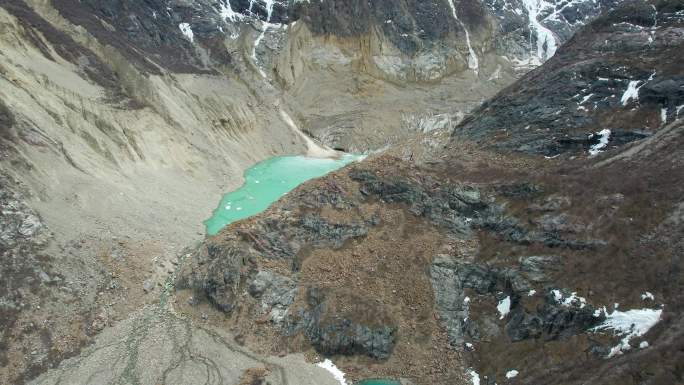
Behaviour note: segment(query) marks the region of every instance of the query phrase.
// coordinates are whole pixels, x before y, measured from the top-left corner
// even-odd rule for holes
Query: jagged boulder
[[[243,270],[248,264],[253,262],[254,252],[243,244],[236,242],[228,245],[224,245],[216,242],[207,242],[193,253],[189,264],[183,268],[176,282],[177,288],[192,288],[196,293],[205,297],[220,310],[224,312],[232,312],[239,298],[240,287],[243,282]]]

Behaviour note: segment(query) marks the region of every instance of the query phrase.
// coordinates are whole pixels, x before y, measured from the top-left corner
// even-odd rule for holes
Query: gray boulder
[[[272,272],[267,270],[260,270],[249,284],[248,292],[255,298],[260,299],[261,311],[269,314],[270,320],[277,324],[281,323],[287,313],[289,307],[294,301],[297,289],[296,282],[289,278]]]

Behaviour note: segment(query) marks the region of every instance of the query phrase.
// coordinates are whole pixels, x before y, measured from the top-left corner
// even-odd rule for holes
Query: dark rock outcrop
[[[301,309],[296,315],[289,317],[283,332],[287,335],[294,335],[301,332],[306,336],[314,348],[322,354],[331,355],[365,355],[377,359],[387,359],[392,353],[396,338],[396,325],[380,324],[376,321],[372,323],[357,321],[336,312],[328,304],[325,294],[315,287],[310,287],[307,291],[308,310]],[[378,319],[382,318],[380,314],[381,310],[369,300],[358,297],[356,306],[363,308]]]
[[[503,329],[513,342],[531,338],[542,338],[546,340],[554,340],[585,332],[605,320],[605,315],[582,299],[566,291],[556,290],[549,290],[545,296],[543,305],[539,306],[535,314],[527,312],[522,304],[535,283],[541,283],[550,281],[550,273],[561,268],[559,256],[536,256],[520,257],[518,266],[508,267],[494,267],[471,262],[465,262],[449,255],[436,255],[430,270],[432,284],[435,294],[435,305],[448,332],[450,345],[458,349],[462,348],[467,336],[475,340],[481,339],[483,333],[487,335],[494,335],[498,332],[484,329],[499,328],[495,314],[479,313],[474,321],[469,313],[471,298],[466,295],[466,290],[475,295],[500,301],[507,296],[510,303],[510,314],[506,316],[507,321]]]
[[[226,240],[214,239],[206,242],[193,254],[192,266],[185,270],[179,279],[179,287],[188,287],[205,296],[221,310],[225,312],[231,312],[248,276],[256,275],[257,282],[259,275],[251,270],[257,257],[285,260],[289,262],[293,272],[299,270],[298,252],[305,247],[325,247],[340,248],[347,239],[364,236],[375,221],[352,223],[332,223],[318,216],[311,214],[298,218],[266,218],[250,229],[240,229]],[[268,284],[251,281],[257,294],[259,286]]]
[[[389,326],[383,326],[375,328],[357,324],[347,319],[343,319],[337,322],[328,324],[322,324],[317,315],[313,315],[305,321],[305,333],[314,348],[322,354],[331,355],[365,355],[377,359],[386,359],[390,357],[395,341],[395,329]]]
[[[236,305],[240,291],[240,286],[244,284],[243,271],[254,256],[254,252],[245,245],[238,242],[228,245],[222,245],[207,242],[194,252],[192,261],[195,267],[180,277],[177,284],[178,288],[188,287],[192,288],[199,294],[204,296],[220,310],[226,312],[231,312]]]
[[[531,286],[518,268],[502,268],[489,266],[472,262],[465,262],[453,256],[445,255],[436,255],[430,269],[431,281],[435,295],[435,305],[448,332],[450,345],[460,349],[463,345],[465,335],[479,337],[479,326],[473,324],[469,317],[469,309],[471,298],[466,295],[466,289],[471,290],[474,295],[495,298],[500,293],[508,292],[516,298],[530,290]],[[538,268],[541,274],[542,269]]]
[[[355,170],[350,173],[351,178],[361,183],[360,192],[365,195],[375,197],[389,203],[402,203],[409,206],[409,211],[415,215],[427,218],[437,225],[446,229],[455,235],[469,235],[472,228],[481,228],[499,232],[510,238],[521,238],[522,230],[518,227],[514,218],[505,216],[503,208],[494,202],[491,197],[484,197],[478,189],[466,185],[442,184],[429,180],[418,182],[405,179],[379,177],[367,170]]]
[[[448,333],[450,345],[455,348],[463,347],[464,340],[464,331],[467,324],[469,304],[465,299],[465,288],[470,287],[483,294],[491,292],[496,283],[496,276],[490,271],[485,268],[471,264],[458,262],[455,258],[445,255],[437,255],[434,259],[430,269],[431,282],[435,295],[435,305],[442,321]]]
[[[360,192],[364,195],[374,197],[389,203],[402,203],[409,206],[409,211],[415,215],[427,218],[436,225],[447,230],[452,236],[469,236],[473,230],[483,230],[503,240],[521,244],[539,243],[552,248],[586,249],[600,247],[606,244],[602,240],[583,237],[579,235],[582,225],[575,223],[569,223],[569,219],[562,213],[548,214],[538,220],[534,229],[523,226],[518,218],[507,213],[505,207],[495,201],[493,196],[484,194],[472,186],[436,182],[432,180],[414,181],[407,179],[380,177],[366,170],[352,170],[350,174],[351,178],[361,183]],[[548,211],[554,210],[560,203],[546,202],[544,208]]]
[[[546,340],[555,340],[586,332],[591,328],[599,324],[605,320],[605,313],[596,309],[591,305],[572,298],[566,293],[557,290],[547,292],[544,298],[544,303],[537,308],[537,312],[533,314],[528,313],[515,301],[505,327],[507,335],[515,342],[531,338],[542,338]]]

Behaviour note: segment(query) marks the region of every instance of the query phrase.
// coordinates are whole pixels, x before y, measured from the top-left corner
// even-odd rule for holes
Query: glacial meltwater
[[[268,208],[272,203],[307,180],[325,175],[365,156],[361,155],[344,154],[338,158],[312,158],[301,156],[284,156],[271,158],[257,164],[246,171],[244,175],[244,184],[238,189],[224,195],[219,205],[210,218],[204,222],[208,235],[214,235],[227,225],[238,220],[246,218],[261,212]]]

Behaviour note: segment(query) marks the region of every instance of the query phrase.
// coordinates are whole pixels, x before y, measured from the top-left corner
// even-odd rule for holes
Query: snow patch
[[[224,21],[229,20],[233,22],[244,19],[244,15],[234,11],[231,6],[229,0],[219,1],[220,10],[220,14]]]
[[[520,373],[516,370],[515,369],[508,371],[505,375],[507,379],[510,379],[515,377]]]
[[[592,93],[590,94],[585,96],[578,104],[583,104],[589,100],[594,94]]]
[[[191,41],[189,42],[194,42],[194,34],[189,23],[179,23],[179,28],[183,34],[184,35]]]
[[[654,295],[650,292],[646,291],[641,295],[641,299],[644,300],[650,299],[650,300],[654,301]]]
[[[601,152],[607,146],[612,131],[608,129],[604,129],[597,133],[589,135],[589,139],[593,138],[595,134],[599,136],[599,142],[591,146],[588,153],[592,156],[596,155]]]
[[[637,80],[635,81],[630,81],[627,89],[623,94],[621,98],[621,102],[623,106],[626,106],[628,102],[632,99],[633,99],[638,102],[639,87],[636,86],[641,82]]]
[[[563,294],[557,289],[552,291],[555,300],[560,304],[567,307],[574,305],[578,305],[580,308],[584,308],[586,305],[586,298],[578,296],[576,292],[572,292],[568,297],[564,299]]]
[[[316,364],[319,367],[324,369],[333,375],[334,378],[342,385],[347,385],[345,378],[345,373],[340,370],[330,359],[325,359],[324,361]]]
[[[497,309],[500,314],[500,319],[504,319],[506,315],[510,312],[511,301],[510,296],[507,296],[507,297],[498,302]]]
[[[662,107],[660,117],[661,115],[661,121],[664,126],[667,122],[667,118],[668,110],[667,108],[663,108]]]
[[[532,296],[536,294],[536,290],[533,289],[528,292],[528,296]]]
[[[649,347],[649,343],[646,341],[642,341],[641,343],[640,341],[639,348],[643,349]]]
[[[608,358],[621,354],[631,348],[629,341],[633,338],[642,336],[648,332],[651,328],[659,322],[662,314],[662,309],[635,309],[624,312],[616,310],[609,314],[606,314],[606,320],[600,325],[592,329],[592,331],[613,330],[615,334],[624,336],[618,345],[612,348],[608,356]]]
[[[472,385],[480,385],[480,377],[478,373],[474,370],[469,368],[468,373],[471,377],[471,379]]]

